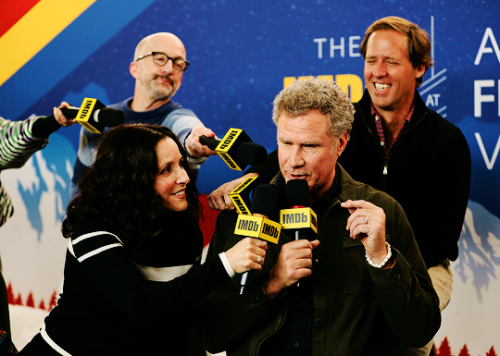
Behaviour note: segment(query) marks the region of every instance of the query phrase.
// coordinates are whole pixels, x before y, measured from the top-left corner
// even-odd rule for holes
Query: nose
[[[178,176],[176,180],[177,184],[181,184],[186,185],[190,182],[190,179],[186,171],[182,166],[179,171],[179,172]]]
[[[167,61],[163,67],[161,67],[163,72],[168,73],[168,74],[173,73],[173,60],[169,58],[168,57]]]
[[[291,151],[287,162],[289,166],[293,168],[297,168],[303,166],[305,162],[304,158],[303,157],[303,152],[301,148],[297,146],[298,147],[294,147]]]
[[[387,73],[387,69],[384,63],[380,62],[377,62],[377,63],[373,65],[373,76],[378,77],[382,77],[386,75]]]

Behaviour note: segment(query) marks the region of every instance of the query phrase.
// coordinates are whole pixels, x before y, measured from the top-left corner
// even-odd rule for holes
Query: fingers
[[[188,137],[186,138],[185,143],[186,148],[190,156],[197,158],[204,157],[208,157],[212,155],[217,155],[216,151],[212,150],[207,146],[201,144],[199,137],[202,136],[211,137],[215,137],[215,133],[211,130],[202,126],[197,126],[199,127],[194,127]]]
[[[207,198],[208,204],[211,209],[218,210],[233,210],[234,206],[228,194],[233,190],[232,186],[235,185],[231,182],[229,182],[224,184],[211,193]],[[237,184],[233,187],[235,187],[239,184]]]
[[[54,107],[53,109],[53,113],[54,117],[58,123],[62,126],[66,127],[67,126],[71,126],[77,121],[74,119],[67,119],[63,114],[59,107]],[[63,107],[68,107],[69,105],[68,103],[64,102],[60,105]],[[67,105],[68,106],[63,106],[63,104]]]
[[[351,214],[347,220],[346,230],[350,230],[350,236],[354,239],[360,239],[364,246],[367,253],[372,257],[385,256],[386,252],[385,241],[386,241],[385,232],[385,224],[386,220],[385,213],[381,208],[369,202],[359,200],[357,201],[347,201],[341,204],[341,206],[347,208]]]
[[[356,238],[361,234],[367,234],[373,231],[376,232],[383,226],[385,230],[385,213],[380,207],[368,202],[359,200],[357,201],[349,201],[351,200],[341,203],[341,206],[347,208],[351,214],[347,221],[346,230],[350,230],[351,234],[351,237]]]
[[[267,242],[262,240],[251,238],[245,238],[237,243],[234,247],[225,252],[234,272],[238,273],[242,273],[252,269],[261,270],[265,261],[267,246]]]
[[[218,210],[234,210],[235,208],[230,198],[229,199],[229,194],[240,184],[246,179],[250,177],[254,177],[259,175],[253,173],[243,175],[243,176],[232,181],[226,183],[222,185],[211,193],[207,198],[208,204],[211,209]]]

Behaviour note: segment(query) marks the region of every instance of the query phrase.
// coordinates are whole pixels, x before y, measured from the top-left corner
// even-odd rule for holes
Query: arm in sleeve
[[[439,161],[440,171],[432,173],[436,188],[435,193],[441,201],[446,201],[446,208],[440,210],[439,214],[431,212],[425,215],[425,223],[417,223],[414,229],[416,237],[418,236],[420,248],[427,267],[436,266],[447,258],[454,261],[458,256],[458,241],[461,235],[469,197],[471,174],[471,156],[468,144],[460,129],[455,127],[450,139],[443,143],[442,150]]]
[[[410,347],[421,347],[427,344],[439,329],[441,322],[441,316],[438,297],[434,289],[405,214],[399,204],[394,203],[393,220],[386,222],[386,232],[395,257],[395,264],[389,269],[377,268],[367,265],[371,276],[376,286],[385,319],[390,328],[403,344]]]
[[[12,168],[21,168],[35,152],[45,147],[48,142],[48,138],[38,138],[33,135],[33,128],[36,122],[44,119],[35,117],[33,118],[29,118],[23,121],[16,121],[14,122],[0,118],[0,170]]]
[[[145,280],[123,247],[118,237],[95,226],[92,230],[88,228],[82,228],[86,233],[76,233],[70,244],[70,251],[90,277],[110,300],[127,315],[144,324],[148,324],[167,313],[181,309],[190,310],[193,303],[227,281],[229,277],[220,259],[215,259],[202,265],[194,266],[184,274],[166,282],[156,282]]]
[[[243,295],[239,295],[239,285],[240,275],[236,275],[233,279],[196,303],[193,312],[194,325],[200,344],[211,353],[221,352],[225,350],[237,349],[250,338],[255,331],[263,328],[265,324],[272,320],[271,314],[274,314],[283,302],[283,298],[269,299],[264,295],[261,280],[273,266],[279,253],[280,246],[269,244],[263,271],[252,271],[253,275]],[[226,250],[235,245],[241,238],[233,234],[237,214],[233,212],[221,212],[218,217],[215,231],[209,247],[207,260],[215,258],[219,252]]]
[[[181,143],[185,146],[185,141],[188,136],[194,127],[205,126],[201,121],[195,114],[192,110],[182,108],[175,110],[168,114],[162,124],[162,125],[167,127],[171,129],[178,137]],[[197,158],[192,157],[188,155],[188,161],[193,164],[200,164],[204,163],[207,159],[207,157],[203,157]]]

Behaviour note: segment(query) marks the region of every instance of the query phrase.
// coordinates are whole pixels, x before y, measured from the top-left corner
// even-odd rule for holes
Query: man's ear
[[[129,67],[129,71],[133,78],[137,79],[139,76],[138,70],[139,71],[138,65],[136,61],[134,61],[130,63]]]
[[[340,156],[345,149],[348,141],[348,135],[346,131],[345,133],[341,135],[338,139],[337,144],[337,155]]]
[[[421,78],[424,75],[426,71],[425,66],[422,64],[415,68],[414,67],[415,71],[415,79]]]

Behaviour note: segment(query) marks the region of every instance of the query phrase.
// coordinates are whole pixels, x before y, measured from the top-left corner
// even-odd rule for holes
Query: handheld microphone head
[[[238,157],[241,161],[249,165],[260,165],[264,163],[266,159],[268,154],[266,148],[256,143],[252,142],[243,142],[239,147],[237,153]]]
[[[277,205],[278,197],[278,191],[275,185],[271,184],[264,184],[256,187],[253,193],[252,198],[251,209],[252,215],[258,215],[263,216],[267,218],[271,218],[275,214]]]
[[[291,208],[296,207],[309,207],[309,189],[307,181],[302,179],[294,179],[288,181],[286,185],[286,192],[285,194],[287,205],[291,207]]]
[[[106,127],[115,127],[124,123],[125,119],[125,115],[121,110],[113,108],[101,108],[103,109],[96,110],[93,116],[94,121]]]

